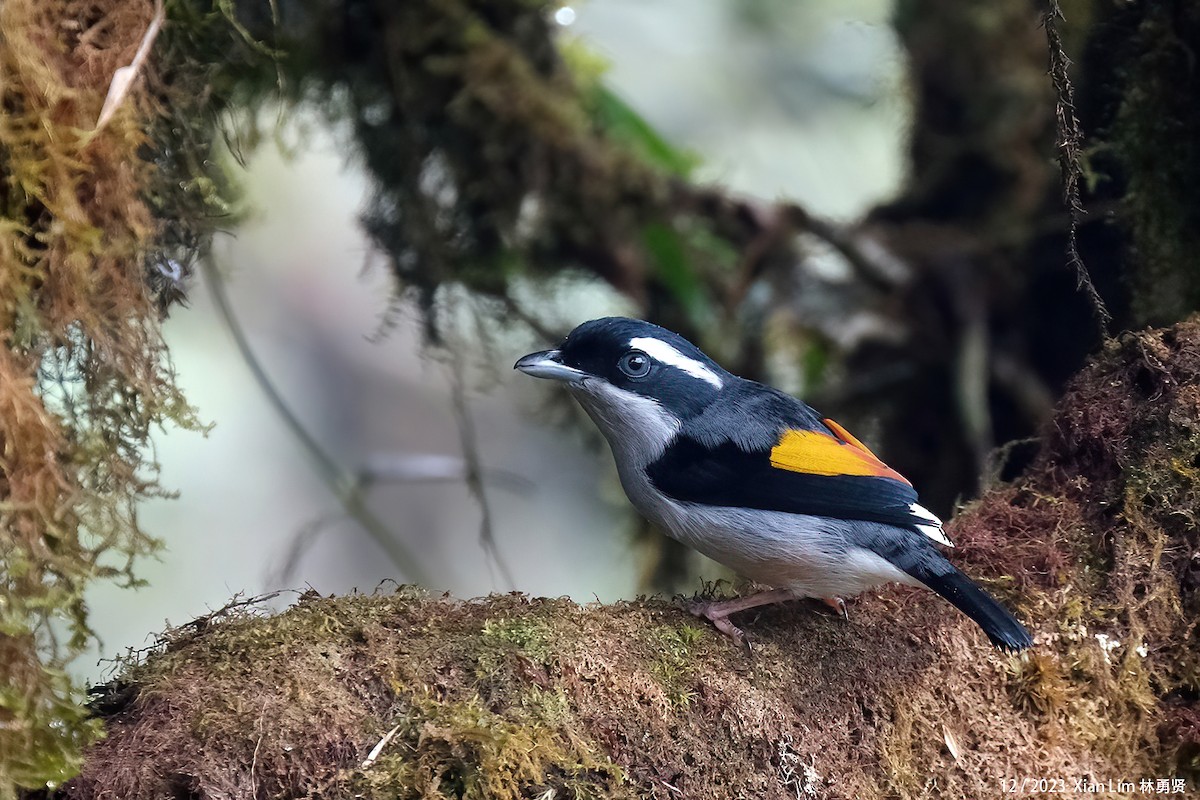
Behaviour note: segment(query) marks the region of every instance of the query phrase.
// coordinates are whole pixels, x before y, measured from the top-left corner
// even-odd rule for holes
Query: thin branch
[[[1091,302],[1102,336],[1108,337],[1112,317],[1091,278],[1078,250],[1077,232],[1080,219],[1085,212],[1081,202],[1079,185],[1082,174],[1080,163],[1080,148],[1083,138],[1081,127],[1075,112],[1073,89],[1068,70],[1070,61],[1065,52],[1057,23],[1064,17],[1057,0],[1048,0],[1048,6],[1043,15],[1042,24],[1046,32],[1049,51],[1049,70],[1056,95],[1056,131],[1059,163],[1063,186],[1063,195],[1070,217],[1067,246],[1068,262],[1076,272],[1077,288],[1083,290]]]
[[[142,69],[165,20],[165,10],[162,0],[156,0],[154,14],[131,62],[115,70],[106,97],[94,128],[89,134],[89,138],[103,129],[113,117],[125,98],[135,79]]]
[[[156,647],[169,643],[171,638],[183,632],[202,632],[209,628],[214,622],[228,616],[234,611],[262,604],[282,594],[285,590],[278,590],[247,598],[241,593],[235,594],[233,598],[221,607],[207,614],[195,618],[175,628],[158,635],[155,643],[152,647]]]
[[[209,257],[202,259],[202,268],[219,314],[229,331],[244,361],[272,407],[276,410],[285,425],[308,453],[320,477],[345,510],[387,554],[397,568],[410,580],[426,586],[430,585],[427,572],[403,543],[366,505],[361,485],[353,473],[342,468],[323,448],[290,408],[256,357],[228,299],[223,280],[213,258]]]
[[[726,239],[743,249],[743,259],[738,286],[734,287],[734,293],[743,292],[756,279],[771,261],[769,255],[785,245],[788,233],[806,233],[826,243],[844,259],[864,284],[878,291],[892,291],[897,281],[894,257],[882,259],[872,251],[880,249],[876,243],[864,241],[853,229],[815,215],[795,202],[768,203],[748,197],[731,195],[713,187],[698,187],[678,180],[673,185],[673,202],[710,222]]]
[[[782,207],[794,226],[825,242],[842,256],[864,282],[876,290],[892,291],[896,285],[895,268],[889,263],[896,260],[894,256],[888,256],[887,263],[883,263],[871,250],[881,250],[880,244],[872,242],[870,247],[849,227],[813,215],[795,203],[787,203]]]
[[[451,359],[451,390],[454,412],[457,420],[464,460],[467,468],[465,477],[468,488],[479,504],[481,513],[480,542],[489,559],[489,564],[494,563],[509,588],[514,590],[517,586],[514,576],[500,552],[495,537],[491,509],[484,484],[482,466],[478,451],[477,438],[466,396],[464,369],[460,345],[453,345],[449,348]]]
[[[358,479],[364,487],[380,483],[415,483],[466,482],[470,467],[466,460],[460,457],[439,454],[402,452],[398,453],[378,453],[370,455],[358,471]],[[530,479],[509,470],[486,468],[481,471],[482,480],[520,495],[530,495],[537,487]]]
[[[268,586],[280,586],[290,583],[301,560],[324,530],[340,520],[341,514],[329,514],[310,521],[292,538],[286,554],[280,564],[266,572],[265,581]]]

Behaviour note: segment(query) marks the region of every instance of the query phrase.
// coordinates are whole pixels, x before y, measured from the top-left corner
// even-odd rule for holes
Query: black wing
[[[929,519],[914,513],[911,506],[917,502],[917,494],[909,484],[887,477],[855,475],[820,475],[793,471],[771,465],[771,449],[746,449],[728,440],[717,443],[704,443],[684,434],[671,443],[660,458],[647,468],[647,475],[656,488],[673,499],[717,506],[728,506],[871,521],[904,526],[929,525]]]

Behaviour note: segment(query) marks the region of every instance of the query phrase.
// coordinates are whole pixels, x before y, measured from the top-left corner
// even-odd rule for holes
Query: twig
[[[466,460],[460,457],[436,454],[406,453],[379,453],[369,456],[358,472],[358,479],[364,487],[379,483],[426,483],[467,481],[470,467]],[[519,495],[529,495],[537,487],[530,479],[509,470],[486,468],[481,471],[481,479]]]
[[[465,478],[468,488],[479,504],[481,513],[480,532],[480,542],[489,558],[489,565],[493,562],[510,589],[516,589],[516,581],[500,552],[495,538],[491,510],[483,480],[483,471],[478,451],[476,435],[466,396],[464,370],[460,345],[452,345],[450,349],[451,361],[451,392],[455,415],[457,419],[466,470]]]
[[[323,448],[292,411],[272,382],[255,356],[229,301],[222,278],[213,257],[202,258],[202,267],[219,314],[230,332],[242,357],[270,404],[310,456],[320,477],[345,510],[389,556],[393,563],[408,579],[429,586],[428,574],[412,554],[380,519],[366,506],[360,484],[354,474],[342,468]]]
[[[330,514],[321,516],[307,523],[292,539],[287,552],[280,565],[266,572],[266,582],[268,586],[273,586],[285,585],[291,582],[294,573],[302,558],[326,527],[332,525],[341,515]]]
[[[169,628],[164,632],[156,636],[155,642],[148,650],[167,644],[177,635],[185,631],[190,631],[198,633],[205,631],[214,621],[228,614],[235,609],[245,608],[263,603],[274,598],[283,593],[283,589],[244,599],[242,593],[235,594],[231,600],[219,609],[193,619],[174,628]]]
[[[257,788],[255,784],[255,776],[260,748],[265,735],[265,713],[268,701],[264,700],[258,721],[259,733],[253,753],[250,768],[250,782],[252,795],[257,795]]]
[[[165,20],[165,10],[162,0],[156,0],[154,14],[131,62],[115,70],[103,105],[94,128],[88,136],[93,136],[105,127],[115,114],[127,94],[133,82],[143,67]]]
[[[360,764],[360,769],[364,770],[369,768],[375,763],[385,747],[395,736],[402,725],[397,724],[383,736],[379,742],[373,747],[367,756]]]
[[[987,468],[982,474],[980,491],[987,492],[1000,484],[1002,474],[1014,451],[1021,447],[1039,443],[1041,440],[1036,437],[1029,437],[1008,441],[993,450],[989,455]]]
[[[1049,71],[1056,96],[1056,131],[1058,158],[1063,185],[1063,197],[1069,213],[1067,250],[1068,262],[1075,270],[1078,288],[1084,291],[1091,303],[1102,336],[1108,337],[1112,317],[1096,288],[1079,253],[1077,235],[1080,218],[1085,212],[1081,202],[1079,184],[1082,173],[1079,150],[1083,137],[1080,124],[1075,112],[1073,89],[1068,70],[1070,61],[1065,52],[1056,21],[1064,18],[1058,0],[1048,0],[1048,6],[1042,17],[1042,25],[1046,32],[1049,51]]]

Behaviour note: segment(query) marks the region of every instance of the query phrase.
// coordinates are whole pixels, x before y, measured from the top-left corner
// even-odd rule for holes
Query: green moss
[[[183,737],[199,748],[194,757],[211,766],[212,747],[234,760],[218,780],[235,780],[258,757],[255,780],[269,793],[303,794],[319,787],[369,798],[525,798],[551,791],[567,797],[622,796],[623,773],[584,731],[566,690],[545,672],[522,671],[534,655],[552,661],[568,637],[554,619],[569,603],[533,610],[525,601],[460,604],[435,600],[407,587],[390,596],[323,599],[311,594],[283,614],[260,619],[239,605],[167,634],[162,651],[125,669],[122,684],[143,686],[137,701],[140,714],[164,714],[173,720],[163,737]],[[115,780],[137,777],[137,759],[119,757],[105,769]],[[369,750],[395,727],[373,764],[361,766]],[[490,657],[494,674],[464,667]],[[240,729],[256,731],[250,739],[236,735]]]
[[[523,712],[499,714],[484,708],[477,697],[455,702],[440,701],[430,696],[414,697],[408,712],[401,721],[398,747],[410,749],[402,758],[391,757],[355,773],[347,788],[358,796],[386,798],[467,798],[513,800],[564,790],[568,796],[588,793],[584,787],[603,775],[602,783],[620,784],[620,770],[559,728]]]
[[[517,705],[532,719],[536,719],[545,724],[562,727],[567,727],[577,721],[571,709],[571,702],[562,688],[546,689],[535,685],[527,687],[518,694]]]
[[[546,623],[536,618],[526,617],[490,619],[484,623],[481,634],[482,642],[485,646],[503,643],[513,646],[526,655],[539,660],[545,660],[549,653],[549,637],[553,634]]]
[[[698,643],[711,632],[686,623],[682,624],[656,626],[646,631],[646,638],[652,648],[651,673],[664,689],[670,702],[677,706],[686,706],[695,698],[697,670],[695,649]]]

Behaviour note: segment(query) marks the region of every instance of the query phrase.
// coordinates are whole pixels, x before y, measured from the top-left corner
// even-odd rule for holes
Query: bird
[[[611,447],[622,487],[634,507],[660,530],[767,589],[727,600],[694,601],[689,609],[747,648],[750,640],[729,616],[748,609],[796,598],[816,598],[845,614],[845,598],[892,582],[926,588],[942,596],[977,624],[996,648],[1015,653],[1033,645],[1029,631],[1005,608],[950,562],[940,548],[953,547],[939,518],[919,504],[914,486],[840,425],[788,393],[729,373],[680,334],[643,320],[605,316],[574,327],[558,347],[520,357],[514,368],[530,376],[561,382],[592,419]]]

